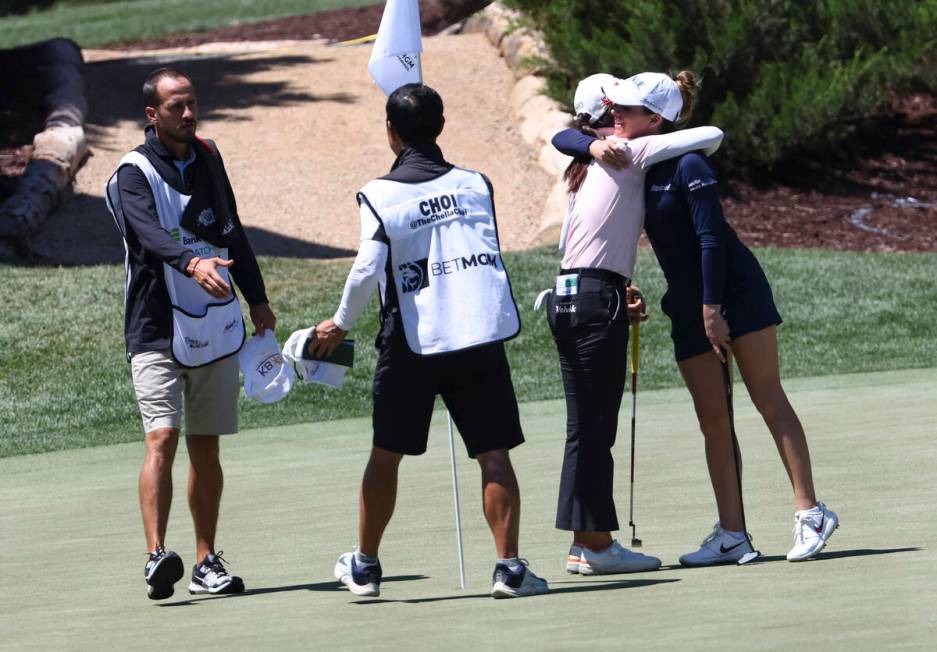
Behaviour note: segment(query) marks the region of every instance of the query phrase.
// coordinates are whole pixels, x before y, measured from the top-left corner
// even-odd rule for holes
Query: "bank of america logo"
[[[422,259],[415,261],[401,264],[398,267],[401,286],[401,293],[405,294],[417,291],[429,286],[428,259]]]

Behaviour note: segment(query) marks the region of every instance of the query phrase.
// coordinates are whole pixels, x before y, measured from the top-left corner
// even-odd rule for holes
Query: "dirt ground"
[[[354,255],[360,234],[355,192],[368,181],[387,172],[394,159],[384,134],[384,97],[366,72],[371,46],[329,47],[324,40],[278,44],[248,43],[204,46],[198,50],[134,51],[86,51],[91,157],[77,176],[73,197],[51,216],[42,234],[31,245],[40,260],[70,264],[122,261],[122,244],[104,204],[103,188],[121,156],[142,141],[143,116],[139,86],[152,69],[171,63],[191,75],[200,94],[200,135],[217,140],[237,197],[239,211],[257,253],[276,256],[333,257]],[[527,247],[539,228],[543,204],[553,181],[536,163],[536,152],[522,140],[508,99],[513,83],[512,74],[482,34],[424,38],[424,79],[439,90],[446,103],[447,124],[439,143],[451,162],[486,172],[494,186],[502,244],[507,250]]]

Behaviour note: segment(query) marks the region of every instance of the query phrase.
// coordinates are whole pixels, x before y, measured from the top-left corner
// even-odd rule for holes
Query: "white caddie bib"
[[[203,366],[238,352],[244,343],[246,334],[240,305],[233,291],[231,298],[220,302],[209,294],[193,279],[181,273],[169,265],[163,264],[163,276],[168,292],[172,310],[171,352],[176,362],[185,367]],[[125,165],[134,165],[143,172],[151,187],[160,224],[180,244],[202,258],[217,257],[228,260],[228,248],[218,248],[196,236],[181,226],[182,215],[191,197],[178,192],[165,182],[145,156],[135,151],[124,156],[118,164],[118,170]],[[117,197],[117,171],[108,182],[106,203],[122,234],[126,239],[126,228],[121,206],[111,200]],[[231,282],[227,268],[217,266],[216,271],[230,286]]]
[[[423,355],[453,352],[514,337],[520,331],[520,320],[500,252],[491,194],[482,175],[473,171],[454,168],[445,174],[426,182],[408,183],[377,179],[363,187],[358,197],[371,207],[390,241],[390,262],[395,290],[407,342],[413,352]]]

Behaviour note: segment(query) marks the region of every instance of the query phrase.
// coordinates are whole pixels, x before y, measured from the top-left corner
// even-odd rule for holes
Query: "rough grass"
[[[122,333],[123,269],[116,266],[58,268],[0,266],[0,284],[4,289],[4,314],[0,327],[0,456],[130,441],[141,437],[141,427],[125,359]],[[935,254],[870,254],[762,249],[755,251],[766,270],[785,323],[780,330],[782,373],[787,377],[810,376],[937,366],[937,283]],[[520,401],[561,398],[562,392],[557,356],[542,313],[533,313],[532,302],[540,290],[550,285],[558,263],[556,251],[549,247],[505,256],[522,316],[522,334],[507,346]],[[358,342],[356,365],[340,391],[318,386],[300,386],[278,404],[266,406],[241,398],[241,421],[244,429],[369,415],[370,385],[375,359],[372,343],[378,326],[377,303],[374,299],[352,334]],[[272,304],[280,320],[279,339],[333,314],[350,262],[265,258],[261,260]],[[650,250],[639,251],[638,280],[651,302],[651,319],[643,327],[639,386],[644,389],[678,386],[680,381],[673,359],[668,322],[657,308],[664,282]]]
[[[0,18],[0,48],[7,48],[60,36],[71,38],[83,47],[97,47],[113,43],[149,39],[171,34],[206,30],[240,23],[253,22],[289,16],[310,14],[326,10],[375,4],[374,0],[202,0],[195,2],[188,0],[119,0],[107,2],[58,2],[49,8],[23,15]]]

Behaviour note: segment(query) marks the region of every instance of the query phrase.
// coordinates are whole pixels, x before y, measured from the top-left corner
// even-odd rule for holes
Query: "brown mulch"
[[[733,183],[725,203],[726,215],[745,242],[757,246],[767,246],[872,251],[937,251],[937,97],[918,94],[896,99],[890,116],[880,124],[872,146],[880,152],[865,159],[851,169],[837,169],[788,185],[763,188]]]
[[[213,42],[223,42],[324,39],[339,41],[352,39],[376,33],[383,11],[383,3],[369,6],[326,11],[310,15],[289,17],[246,24],[239,24],[206,31],[166,36],[142,41],[119,43],[108,46],[114,49],[157,49],[195,46]]]
[[[118,43],[109,47],[116,49],[157,49],[195,46],[215,42],[326,39],[330,41],[345,41],[377,33],[385,4],[381,2],[369,6],[339,9],[304,15],[236,25],[200,32],[173,35],[135,42]],[[420,4],[423,35],[432,35],[461,20],[486,4],[483,0],[464,0],[460,3],[443,3],[436,0],[423,0]]]

